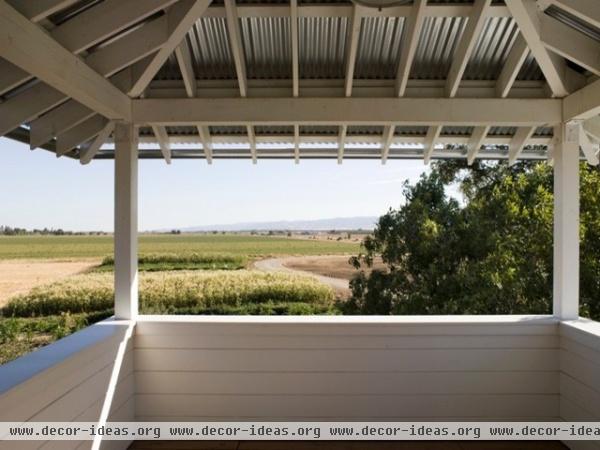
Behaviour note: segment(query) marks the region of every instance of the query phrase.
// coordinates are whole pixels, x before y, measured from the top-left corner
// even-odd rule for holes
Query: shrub
[[[143,254],[138,257],[138,265],[140,271],[159,271],[182,270],[236,270],[245,268],[247,264],[247,258],[239,255],[186,253],[174,254],[164,253],[166,254]],[[109,256],[104,258],[100,266],[93,271],[102,272],[114,271],[114,256]]]
[[[294,275],[256,272],[252,271],[231,271],[193,272],[167,272],[145,273],[140,276],[140,312],[148,314],[316,314],[331,313],[334,305],[334,293],[330,288],[309,277]],[[32,289],[29,293],[15,297],[3,308],[2,312],[5,317],[38,317],[66,313],[98,313],[112,308],[114,302],[113,275],[104,273],[78,275],[62,281]]]

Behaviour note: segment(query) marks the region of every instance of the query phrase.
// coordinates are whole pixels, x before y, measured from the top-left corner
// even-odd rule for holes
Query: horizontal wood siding
[[[600,332],[600,324],[582,320],[572,323],[562,323],[559,328],[560,340],[560,391],[561,395],[560,408],[561,418],[566,421],[600,421]],[[596,441],[570,441],[565,443],[574,450],[600,450],[600,440]]]
[[[370,419],[402,420],[417,419],[468,418],[473,420],[506,418],[558,420],[559,414],[559,372],[557,324],[547,318],[516,320],[488,319],[485,324],[474,320],[449,319],[397,322],[344,322],[339,319],[331,322],[302,320],[296,322],[215,320],[151,318],[140,318],[136,328],[135,361],[136,417],[142,420],[313,419],[317,420]]]
[[[39,359],[53,360],[53,364],[25,380],[19,380],[15,386],[7,388],[0,396],[0,420],[29,422],[40,421],[66,422],[77,421],[98,421],[106,402],[110,401],[109,420],[135,420],[135,387],[133,339],[128,337],[132,332],[128,323],[117,324],[106,321],[94,325],[26,356],[24,361],[17,360],[0,368],[0,377],[4,371],[7,378],[18,372],[9,364],[28,366],[35,365]],[[90,449],[93,441],[22,441],[10,443],[10,447],[16,449]],[[112,400],[106,398],[106,394],[112,379],[116,361],[119,360],[119,348],[123,345],[121,364]],[[101,448],[127,448],[128,442],[121,441],[117,444],[107,442],[102,444]],[[89,346],[77,347],[75,351],[68,351],[74,342],[80,342],[89,340]],[[103,327],[100,334],[95,328]]]

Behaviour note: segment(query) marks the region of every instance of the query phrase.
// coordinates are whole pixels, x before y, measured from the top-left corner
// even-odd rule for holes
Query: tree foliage
[[[423,175],[415,185],[404,184],[405,204],[397,209],[392,209],[380,218],[373,234],[363,241],[361,254],[351,259],[356,268],[370,267],[376,255],[381,257],[388,270],[375,270],[368,274],[363,271],[351,282],[352,296],[345,306],[347,313],[370,314],[515,314],[550,313],[552,308],[552,289],[553,219],[552,168],[545,163],[523,162],[511,167],[504,163],[477,163],[469,168],[461,161],[443,161],[435,164],[431,172]],[[600,170],[581,164],[581,295],[582,315],[600,319]],[[449,188],[458,188],[463,197],[460,202],[448,194]]]

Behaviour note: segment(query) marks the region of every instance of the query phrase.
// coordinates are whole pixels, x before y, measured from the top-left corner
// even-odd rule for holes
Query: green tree
[[[363,271],[351,282],[352,296],[345,306],[347,313],[374,314],[505,314],[550,313],[552,300],[552,252],[553,218],[552,170],[546,163],[524,162],[511,167],[504,163],[477,163],[469,168],[461,161],[447,161],[438,163],[414,185],[404,184],[405,205],[381,217],[373,234],[363,241],[361,254],[351,260],[357,268],[371,267],[374,257],[380,255],[388,269],[367,274]],[[600,173],[598,169],[581,164],[582,244],[581,298],[582,315],[600,318]],[[457,186],[464,200],[460,203],[446,193],[450,186]]]

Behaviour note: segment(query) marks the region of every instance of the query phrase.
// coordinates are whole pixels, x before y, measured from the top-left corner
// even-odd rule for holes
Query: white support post
[[[115,212],[114,243],[115,317],[119,319],[135,319],[138,313],[138,269],[137,264],[138,256],[137,229],[138,147],[137,130],[133,124],[120,122],[115,125],[114,137],[115,143]]]
[[[579,179],[579,138],[580,128],[578,123],[566,123],[555,128],[556,145],[553,152],[554,172],[554,269],[553,292],[553,315],[562,320],[570,320],[579,318]]]

